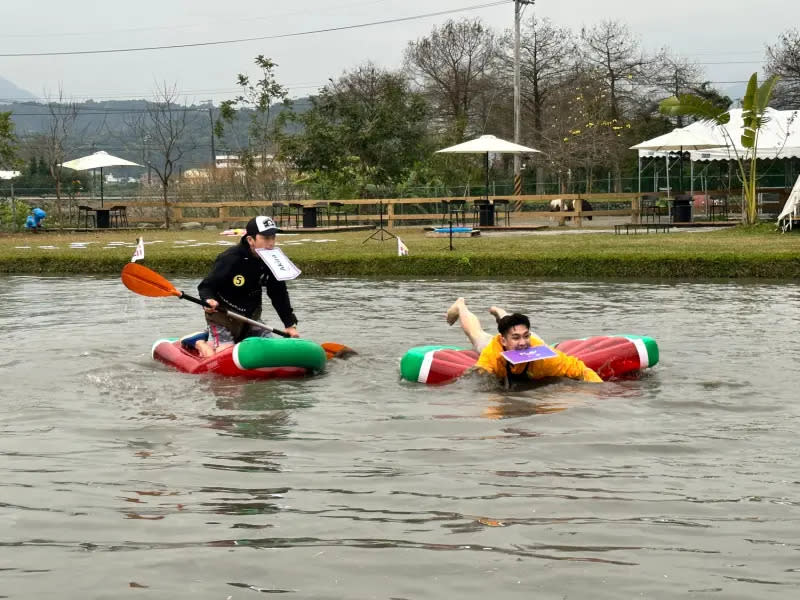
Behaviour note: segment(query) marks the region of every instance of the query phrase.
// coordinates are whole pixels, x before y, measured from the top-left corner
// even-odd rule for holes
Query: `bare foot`
[[[492,314],[495,318],[498,322],[500,319],[508,314],[504,309],[495,306],[491,306],[489,310],[490,314]]]
[[[465,307],[465,303],[464,298],[458,298],[451,306],[447,311],[446,316],[447,323],[452,326],[459,318],[461,308]]]

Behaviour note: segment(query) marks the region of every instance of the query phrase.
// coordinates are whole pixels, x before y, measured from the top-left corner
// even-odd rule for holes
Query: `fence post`
[[[172,225],[179,227],[183,220],[182,209],[183,208],[173,205],[168,208],[171,214],[170,220]]]
[[[394,203],[392,199],[387,199],[387,228],[391,229],[394,225],[394,219],[393,221],[394,213]]]

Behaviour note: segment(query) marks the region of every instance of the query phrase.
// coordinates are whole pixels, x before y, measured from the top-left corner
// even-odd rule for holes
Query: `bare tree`
[[[49,117],[47,121],[45,130],[40,139],[42,144],[42,156],[47,166],[48,172],[54,183],[56,194],[56,215],[61,219],[62,174],[64,169],[62,165],[71,146],[71,141],[77,138],[75,130],[80,108],[76,102],[65,100],[63,88],[59,87],[58,96],[54,99],[48,97],[47,104]]]
[[[790,29],[780,35],[778,43],[773,46],[767,46],[767,65],[765,71],[768,76],[777,75],[781,77],[774,92],[774,107],[781,109],[796,109],[800,104],[800,31],[796,29]]]
[[[605,83],[607,91],[607,105],[610,119],[619,119],[636,94],[636,86],[647,80],[647,68],[653,66],[653,60],[645,56],[638,42],[631,33],[626,25],[615,21],[604,21],[590,29],[582,29],[581,34],[583,59],[592,66],[596,73]]]
[[[148,102],[145,112],[128,121],[128,125],[133,131],[136,138],[146,145],[145,153],[147,166],[155,172],[160,182],[164,209],[165,227],[169,230],[170,224],[169,197],[170,183],[176,167],[191,143],[187,138],[186,131],[188,120],[188,108],[177,104],[177,84],[169,85],[164,83],[156,88],[154,95],[155,102]]]
[[[575,42],[573,34],[569,29],[555,26],[547,19],[538,19],[533,15],[523,26],[520,38],[520,51],[521,95],[524,109],[531,118],[534,144],[539,139],[548,98],[568,74],[575,58]],[[510,74],[513,67],[513,36],[508,32],[502,42],[504,70]]]
[[[428,97],[432,106],[449,121],[443,124],[453,142],[462,142],[469,130],[480,132],[483,128],[476,114],[480,96],[491,97],[493,92],[489,77],[498,57],[494,33],[478,20],[465,20],[449,21],[439,28],[434,28],[429,36],[410,42],[405,52],[405,69]],[[485,108],[491,99],[482,103]]]
[[[704,94],[713,94],[714,92],[709,83],[703,81],[703,68],[683,57],[674,55],[669,49],[663,48],[651,58],[649,63],[640,71],[641,76],[639,93],[633,97],[633,114],[646,118],[659,114],[658,103],[665,96],[677,96],[702,90]],[[683,117],[678,117],[675,122],[678,127],[682,127],[688,123]]]
[[[555,26],[547,19],[538,19],[533,15],[523,26],[520,38],[520,61],[522,113],[523,132],[527,131],[531,132],[529,136],[523,135],[531,145],[537,148],[543,144],[543,127],[548,114],[547,106],[550,99],[566,78],[576,58],[574,35],[569,29]],[[503,40],[503,64],[507,79],[511,80],[513,67],[514,45],[513,34],[507,33]],[[544,166],[538,163],[536,176],[537,186],[537,193],[544,193]]]

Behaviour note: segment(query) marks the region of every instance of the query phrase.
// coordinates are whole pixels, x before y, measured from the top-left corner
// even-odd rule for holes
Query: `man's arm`
[[[282,322],[287,329],[294,328],[298,321],[294,313],[290,300],[287,287],[285,282],[277,280],[270,274],[265,285],[268,297],[269,297],[274,308]]]
[[[593,382],[602,383],[603,381],[596,372],[589,368],[580,359],[566,354],[559,350],[555,349],[555,351],[559,356],[548,361],[553,361],[556,372],[552,374],[567,377],[588,382]]]
[[[199,297],[203,300],[215,299],[216,297],[218,288],[228,275],[232,261],[220,254],[216,259],[210,272],[200,283],[198,286]]]

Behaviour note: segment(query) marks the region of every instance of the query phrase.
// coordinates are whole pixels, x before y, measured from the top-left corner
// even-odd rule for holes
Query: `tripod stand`
[[[396,238],[396,236],[384,228],[383,219],[383,205],[382,201],[379,201],[379,228],[364,240],[363,239],[362,245],[371,239],[375,239],[382,242],[390,238]]]

